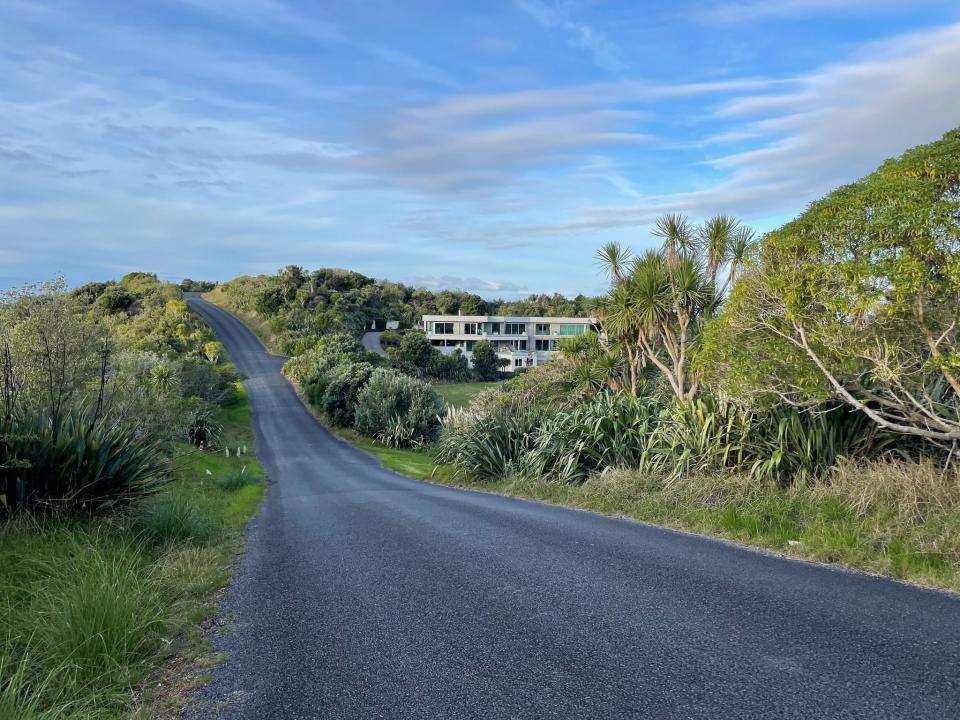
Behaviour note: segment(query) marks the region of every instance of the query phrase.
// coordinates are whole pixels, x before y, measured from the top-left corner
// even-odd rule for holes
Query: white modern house
[[[447,315],[424,315],[422,319],[423,329],[432,345],[446,354],[453,353],[458,347],[470,359],[476,342],[485,339],[493,343],[499,357],[510,360],[504,371],[513,372],[519,368],[539,365],[553,359],[560,338],[576,336],[597,328],[597,319],[588,317],[481,316]]]

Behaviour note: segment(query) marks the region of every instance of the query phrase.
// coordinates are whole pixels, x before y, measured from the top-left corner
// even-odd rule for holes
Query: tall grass
[[[28,654],[16,663],[0,656],[0,717],[4,720],[94,720],[100,715],[91,708],[89,703],[46,699],[52,695],[56,697],[61,677],[62,668],[56,668],[43,677],[36,679],[31,679],[29,670],[32,665],[32,659]]]
[[[133,530],[146,540],[158,544],[174,542],[187,542],[195,544],[205,544],[219,531],[220,525],[207,503],[202,502],[198,497],[190,497],[177,493],[170,493],[149,499],[143,502],[134,515],[133,522]]]
[[[129,700],[130,694],[142,677],[147,663],[160,646],[165,628],[163,592],[152,564],[152,553],[141,543],[133,542],[121,529],[77,527],[22,519],[3,527],[0,542],[8,543],[0,553],[0,570],[4,571],[0,594],[6,603],[0,621],[0,660],[12,671],[8,682],[5,674],[0,709],[17,708],[12,717],[46,717],[52,707],[62,714],[53,717],[88,717],[97,713],[113,714]]]

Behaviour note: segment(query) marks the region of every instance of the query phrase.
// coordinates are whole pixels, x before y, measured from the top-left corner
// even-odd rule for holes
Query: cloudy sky
[[[148,269],[166,278],[229,278],[239,274],[271,272],[286,264],[347,267],[377,277],[506,297],[533,292],[597,293],[603,285],[592,258],[599,244],[616,238],[638,249],[650,244],[649,224],[660,212],[683,211],[698,219],[718,211],[736,214],[762,230],[774,227],[838,184],[858,178],[884,159],[960,125],[960,3],[952,0],[493,0],[473,3],[456,0],[1,0],[0,5],[0,287],[62,275],[72,284]]]

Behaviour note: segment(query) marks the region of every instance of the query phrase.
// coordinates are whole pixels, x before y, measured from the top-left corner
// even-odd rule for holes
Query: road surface
[[[328,434],[310,415],[280,374],[280,363],[230,314],[193,296],[189,304],[206,317],[247,379],[255,416],[256,448],[271,480],[266,497],[249,528],[249,545],[221,610],[234,628],[214,642],[227,659],[192,701],[190,717],[261,720],[315,718],[651,718],[865,718],[960,718],[960,601],[957,596],[910,587],[887,580],[779,558],[711,540],[593,514],[425,484],[397,475]]]
[[[386,355],[385,351],[381,345],[380,340],[383,332],[375,331],[371,331],[363,334],[361,338],[361,344],[366,350],[374,352],[381,355]]]

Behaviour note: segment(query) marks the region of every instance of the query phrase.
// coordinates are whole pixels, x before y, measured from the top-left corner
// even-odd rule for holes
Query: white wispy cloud
[[[604,34],[591,25],[575,19],[573,10],[568,2],[549,2],[545,0],[515,0],[516,7],[533,18],[542,26],[549,29],[556,29],[563,33],[570,45],[585,50],[591,55],[598,66],[612,73],[621,73],[627,69],[627,65],[624,61],[619,47]]]
[[[745,22],[776,18],[799,18],[820,15],[846,14],[861,11],[875,12],[894,9],[910,10],[938,0],[722,0],[718,2],[709,2],[703,4],[693,12],[692,16],[701,21],[724,23]]]

